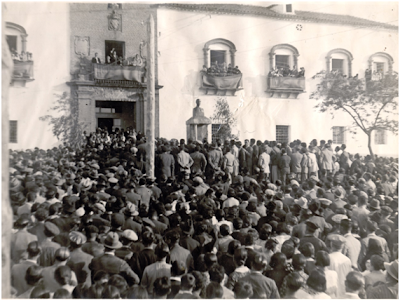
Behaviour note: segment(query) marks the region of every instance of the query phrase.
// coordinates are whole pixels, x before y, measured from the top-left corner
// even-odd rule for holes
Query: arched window
[[[270,70],[275,69],[283,68],[284,69],[292,69],[293,66],[297,72],[298,68],[298,59],[299,53],[297,49],[293,46],[289,44],[279,44],[272,47],[272,48],[269,54],[270,58]]]
[[[222,64],[225,63],[227,67],[230,63],[235,68],[235,56],[236,48],[234,44],[230,41],[222,38],[219,38],[208,41],[205,45],[203,49],[204,55],[204,65],[208,68],[211,66],[212,62],[218,61],[218,64]]]
[[[351,53],[347,50],[345,49],[338,48],[332,50],[327,53],[326,60],[327,72],[336,71],[350,77],[352,76],[352,63],[353,57]]]
[[[387,74],[391,75],[393,71],[393,58],[388,54],[384,52],[378,52],[371,55],[368,61],[368,69],[372,71],[372,73],[373,73],[377,72],[383,74],[381,75]]]
[[[7,42],[9,46],[10,51],[13,52],[13,51],[18,53],[25,52],[26,52],[27,48],[26,45],[27,39],[26,39],[28,35],[23,27],[17,24],[10,22],[6,22],[6,28],[5,33]]]

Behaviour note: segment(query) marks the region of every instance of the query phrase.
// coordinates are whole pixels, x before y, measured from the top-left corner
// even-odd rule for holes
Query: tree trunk
[[[375,159],[371,143],[372,137],[371,139],[372,132],[370,132],[367,134],[368,138],[368,147],[370,154],[372,160],[374,161]]]

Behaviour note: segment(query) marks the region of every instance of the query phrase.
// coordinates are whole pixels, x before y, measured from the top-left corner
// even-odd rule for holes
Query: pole
[[[9,126],[8,103],[9,89],[12,71],[13,71],[13,63],[4,34],[5,24],[3,17],[2,28],[2,105],[2,159],[2,210],[2,298],[7,299],[11,298],[11,250],[10,246],[11,238],[11,231],[13,223],[13,216],[10,204],[9,193],[9,148],[8,144],[9,140]],[[4,15],[5,5],[3,2],[2,6]]]
[[[147,96],[146,125],[147,150],[146,155],[146,175],[149,177],[154,177],[155,161],[155,43],[154,39],[155,33],[155,29],[154,20],[152,15],[150,15],[148,23],[148,38],[149,42],[147,44]]]

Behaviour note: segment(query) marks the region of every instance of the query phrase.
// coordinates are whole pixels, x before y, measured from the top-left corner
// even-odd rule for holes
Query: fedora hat
[[[373,199],[370,201],[369,208],[376,210],[379,210],[380,208],[380,202],[378,200],[374,199]]]
[[[398,272],[399,274],[398,267],[398,260],[396,260],[390,263],[386,263],[385,261],[384,265],[387,272],[391,277],[397,280],[398,280]]]
[[[126,207],[124,213],[126,214],[124,215],[133,216],[138,216],[139,214],[139,213],[136,208],[136,205],[130,202],[129,202]]]
[[[117,249],[122,247],[122,243],[119,241],[119,237],[118,233],[114,232],[109,232],[106,237],[104,241],[104,246],[110,249]]]

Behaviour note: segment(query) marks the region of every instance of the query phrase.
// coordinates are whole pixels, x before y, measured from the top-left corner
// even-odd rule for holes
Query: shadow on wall
[[[244,87],[246,91],[246,95],[253,97],[258,97],[263,98],[267,97],[267,93],[265,92],[267,89],[267,77],[262,75],[259,75],[255,77],[246,77],[244,78],[245,84],[244,82]],[[251,91],[251,92],[250,96],[248,93]]]
[[[200,91],[199,89],[201,85],[201,81],[200,70],[198,71],[190,70],[188,74],[188,75],[185,76],[184,81],[183,88],[182,86],[181,93],[184,95],[189,95],[195,97],[200,95]]]

